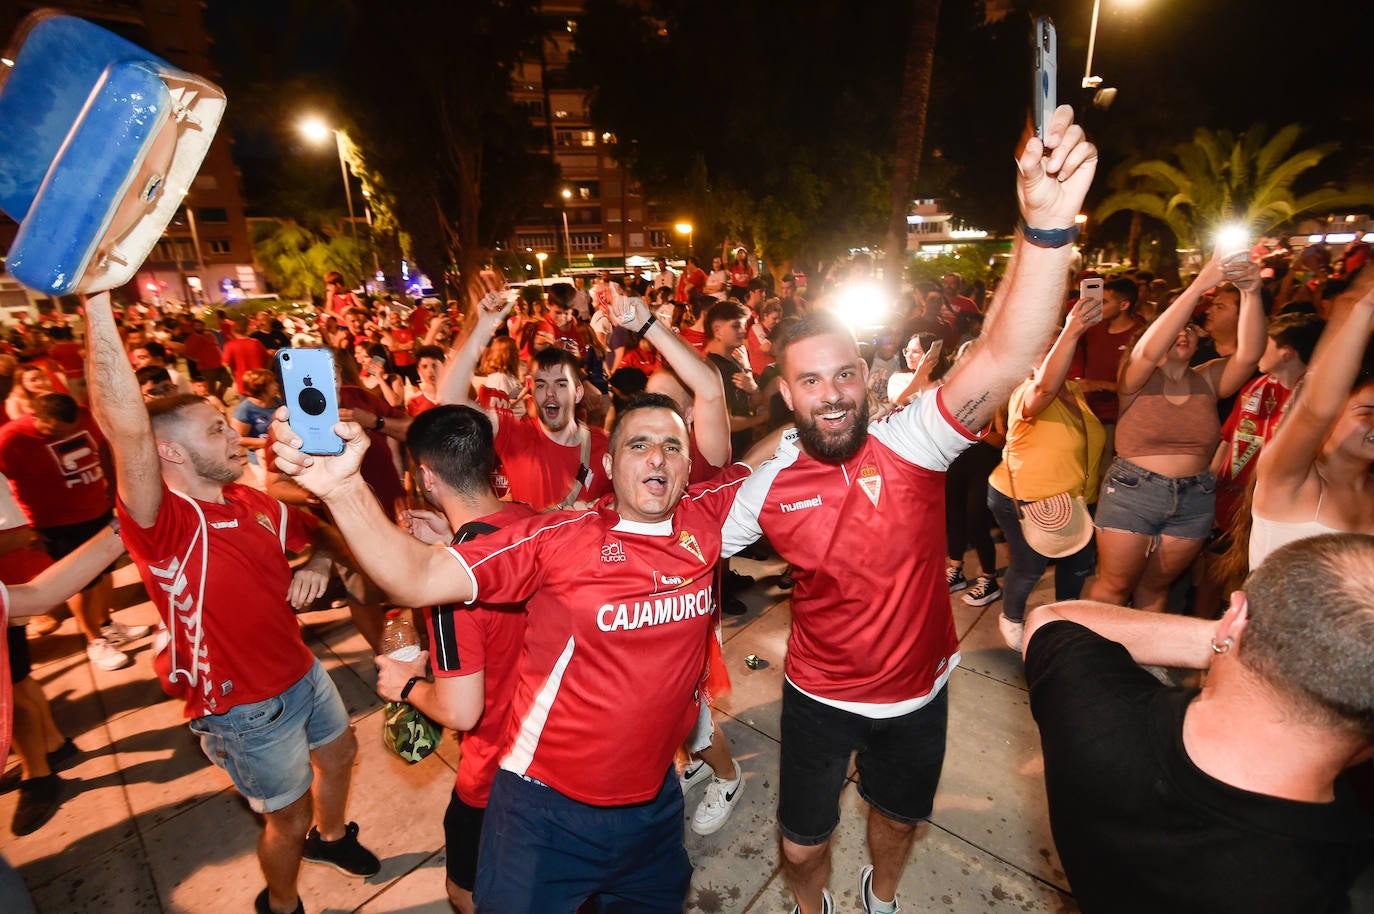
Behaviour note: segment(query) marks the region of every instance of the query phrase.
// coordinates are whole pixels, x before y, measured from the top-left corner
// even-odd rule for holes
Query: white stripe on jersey
[[[923,696],[898,702],[884,703],[857,702],[829,698],[810,693],[800,687],[788,677],[787,680],[796,690],[814,701],[870,719],[889,719],[906,715],[924,707],[936,698],[947,683],[953,669],[959,665],[961,658],[960,653],[955,652],[928,692]]]
[[[795,442],[795,432],[791,432],[783,438],[773,457],[765,462],[742,483],[722,528],[721,558],[729,558],[759,539],[763,534],[758,518],[774,481],[781,472],[794,464],[800,453]]]
[[[593,511],[587,511],[575,517],[563,520],[548,526],[541,527],[523,538],[494,551],[480,560],[471,567],[459,552],[452,546],[445,547],[446,551],[456,559],[468,575],[472,585],[473,597],[464,605],[470,605],[478,600],[478,585],[472,569],[480,565],[484,562],[511,549],[519,547],[543,533],[571,523],[576,523],[597,517],[597,513]]]
[[[531,763],[552,705],[557,696],[564,673],[572,658],[576,641],[570,636],[565,648],[520,724],[519,732],[510,750],[501,761],[500,767],[522,777],[526,774]]]

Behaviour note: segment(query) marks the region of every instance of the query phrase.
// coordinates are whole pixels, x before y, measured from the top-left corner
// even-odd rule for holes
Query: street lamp
[[[1097,89],[1104,80],[1100,77],[1092,74],[1092,65],[1095,46],[1095,42],[1101,4],[1101,0],[1094,0],[1092,11],[1089,42],[1087,52],[1087,57],[1084,77],[1082,81],[1082,89]]]
[[[355,244],[355,250],[359,250],[355,216],[344,146],[343,130],[329,127],[317,117],[310,117],[300,123],[299,128],[302,134],[309,142],[319,145],[326,141],[332,134],[335,141],[346,197],[347,212]],[[362,272],[362,265],[359,259],[358,269],[360,275]]]
[[[571,262],[572,256],[572,252],[567,211],[567,206],[573,195],[571,189],[564,187],[561,192],[561,194],[565,202],[562,210],[562,218],[564,231],[565,249],[565,254],[568,262]]]
[[[547,289],[544,283],[545,274],[544,273],[544,264],[548,257],[546,252],[541,251],[534,254],[539,266],[541,292],[541,297],[547,306]]]
[[[694,255],[694,242],[693,235],[694,227],[691,223],[685,222],[680,222],[675,225],[676,231],[680,234],[687,235],[689,242],[689,255]]]

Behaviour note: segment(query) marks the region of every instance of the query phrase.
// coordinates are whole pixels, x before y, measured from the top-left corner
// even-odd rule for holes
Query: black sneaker
[[[312,826],[306,838],[303,859],[309,862],[330,865],[344,873],[362,878],[370,878],[380,871],[380,863],[377,857],[361,845],[357,839],[359,829],[356,823],[348,822],[344,836],[336,841],[328,842],[321,839],[317,828]]]
[[[71,738],[66,738],[62,745],[47,754],[47,758],[50,768],[56,769],[80,755],[81,751]]]
[[[779,576],[777,582],[777,587],[783,591],[788,591],[792,590],[795,584],[791,567],[789,564]]]
[[[731,597],[722,601],[722,611],[725,615],[734,616],[738,616],[746,614],[748,610],[747,604],[737,598]]]
[[[19,798],[10,829],[15,836],[25,836],[37,830],[51,819],[61,804],[61,780],[55,773],[46,776],[33,778],[21,781],[19,785]]]
[[[742,574],[732,570],[727,570],[723,577],[722,589],[725,594],[732,595],[746,590],[756,582],[752,576]]]
[[[971,606],[985,606],[1001,598],[1002,593],[994,577],[987,575],[980,575],[974,584],[962,598],[963,602]]]
[[[947,565],[946,575],[949,592],[952,593],[968,588],[969,584],[962,571],[962,566]]]
[[[270,907],[268,888],[264,888],[255,900],[254,905],[255,914],[275,914]],[[304,914],[303,902],[298,898],[298,902],[294,910],[289,914]]]

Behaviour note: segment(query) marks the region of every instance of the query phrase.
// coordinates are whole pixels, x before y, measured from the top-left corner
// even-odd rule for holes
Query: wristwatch
[[[423,681],[423,677],[416,676],[410,678],[400,693],[400,700],[405,701],[417,683]]]
[[[385,417],[379,414],[373,427],[373,431],[381,432],[385,426]]]
[[[651,311],[648,318],[644,323],[637,331],[637,334],[642,337],[654,324],[658,322],[656,315]]]
[[[1077,241],[1081,234],[1081,227],[1076,223],[1064,229],[1040,229],[1031,227],[1021,218],[1018,222],[1018,227],[1026,241],[1036,246],[1046,248],[1058,248],[1066,246]]]

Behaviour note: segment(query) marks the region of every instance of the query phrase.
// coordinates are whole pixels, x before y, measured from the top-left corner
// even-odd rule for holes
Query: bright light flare
[[[323,143],[333,135],[333,131],[324,121],[317,117],[310,117],[301,121],[298,126],[301,133],[307,140],[313,143]]]
[[[861,281],[847,283],[835,292],[834,311],[853,329],[858,329],[883,325],[888,321],[891,311],[891,303],[883,288],[875,283]]]
[[[693,227],[691,223],[683,222],[675,223],[675,229],[680,234],[687,235],[693,232]]]
[[[1246,226],[1234,223],[1221,225],[1215,236],[1215,246],[1217,251],[1224,254],[1243,251],[1248,249],[1250,244],[1250,233]]]
[[[537,259],[541,265],[546,261],[549,255],[545,252],[541,251],[535,254],[536,261]]]

